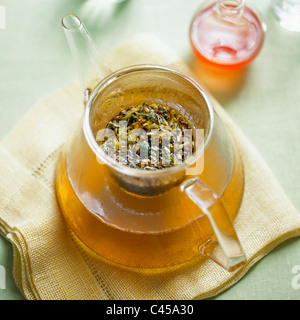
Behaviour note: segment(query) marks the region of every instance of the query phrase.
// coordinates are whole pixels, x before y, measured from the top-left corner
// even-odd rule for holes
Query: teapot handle
[[[197,177],[187,180],[181,184],[181,190],[186,193],[189,198],[196,204],[207,217],[215,234],[217,241],[210,239],[199,246],[200,252],[230,272],[234,271],[246,263],[246,257],[227,211],[219,196],[209,187],[205,184]]]

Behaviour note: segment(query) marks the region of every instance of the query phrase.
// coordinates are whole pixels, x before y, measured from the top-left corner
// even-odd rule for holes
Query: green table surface
[[[0,7],[5,8],[6,28],[0,31],[0,138],[3,138],[34,103],[64,86],[76,78],[76,71],[60,23],[61,17],[67,13],[77,13],[82,17],[101,51],[105,54],[138,32],[153,32],[189,64],[193,59],[188,34],[190,21],[204,0],[129,0],[110,10],[107,6],[92,17],[83,10],[86,1],[80,0],[0,0]],[[227,111],[263,156],[293,204],[300,211],[300,120],[300,33],[287,31],[281,28],[272,13],[270,0],[251,0],[266,21],[268,30],[263,50],[247,71],[246,75],[237,90],[214,89],[214,93]],[[260,261],[235,285],[212,299],[289,299],[298,300],[300,296],[300,281],[292,271],[300,266],[300,238],[295,238],[285,242]],[[4,237],[0,237],[0,267],[6,271],[5,277],[6,289],[0,289],[0,300],[25,299],[16,286],[13,276],[13,253],[12,246]],[[99,5],[105,0],[99,0]]]

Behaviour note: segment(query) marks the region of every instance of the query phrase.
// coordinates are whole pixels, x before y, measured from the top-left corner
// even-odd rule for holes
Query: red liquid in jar
[[[249,8],[245,6],[242,16],[224,15],[218,11],[217,3],[199,12],[192,21],[190,32],[190,38],[193,50],[198,58],[204,63],[216,68],[233,70],[240,69],[248,65],[258,54],[262,46],[264,39],[264,27],[262,23],[255,13]]]

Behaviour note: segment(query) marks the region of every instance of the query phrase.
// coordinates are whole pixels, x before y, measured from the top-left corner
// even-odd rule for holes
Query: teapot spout
[[[101,79],[112,73],[112,72],[105,63],[104,59],[95,44],[88,31],[79,17],[73,14],[67,14],[62,19],[62,24],[70,49],[72,55],[74,59],[80,83],[85,94],[85,102],[87,102],[90,93]]]

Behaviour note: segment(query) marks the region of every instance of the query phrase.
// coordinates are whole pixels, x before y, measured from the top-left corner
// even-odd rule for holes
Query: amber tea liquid
[[[177,186],[160,195],[151,197],[143,197],[130,194],[120,187],[107,171],[107,165],[100,165],[84,138],[81,142],[81,152],[72,158],[74,171],[78,172],[78,176],[72,179],[82,179],[81,170],[82,163],[85,163],[85,177],[83,183],[88,189],[82,190],[81,201],[72,187],[77,181],[70,181],[68,174],[66,150],[64,150],[58,163],[56,185],[57,194],[61,209],[66,220],[79,239],[100,256],[111,261],[128,267],[151,268],[158,268],[172,266],[189,261],[200,256],[198,246],[210,238],[214,238],[213,232],[206,217],[201,215],[200,210]],[[243,167],[239,155],[235,152],[235,162],[227,184],[221,198],[232,219],[234,219],[239,209],[243,193]],[[211,171],[222,180],[222,173],[220,164],[223,160],[219,157],[217,146],[211,145],[205,152],[205,168],[200,177],[203,181],[218,189],[217,182],[211,176]],[[89,196],[89,192],[98,192],[99,196],[97,203]]]

